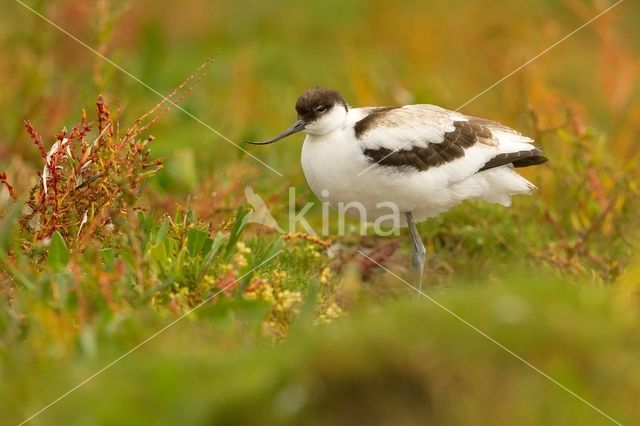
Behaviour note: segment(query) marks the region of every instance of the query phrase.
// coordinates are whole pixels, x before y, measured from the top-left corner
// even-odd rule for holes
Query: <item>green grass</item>
[[[443,424],[500,424],[515,421],[524,424],[608,424],[607,419],[436,305],[422,298],[405,297],[381,307],[368,305],[355,309],[349,318],[327,326],[309,328],[304,324],[292,331],[286,342],[272,347],[255,335],[261,319],[250,312],[221,306],[207,307],[152,341],[56,405],[43,418],[44,423],[140,423],[173,424],[177,422],[239,424],[265,423],[280,424],[349,424],[354,417],[374,424],[431,422]],[[636,316],[616,306],[607,290],[571,287],[555,279],[530,278],[514,275],[497,284],[432,292],[435,300],[622,423],[631,424],[639,415],[634,399],[640,387],[636,356],[640,343]],[[3,402],[19,398],[21,402],[11,407],[9,419],[19,420],[85,378],[136,342],[134,338],[114,344],[114,338],[96,338],[96,353],[80,363],[60,360],[35,365],[15,359],[12,370],[5,373]]]
[[[640,87],[636,78],[640,47],[638,4],[628,1],[464,108],[463,112],[501,121],[535,137],[551,163],[522,172],[541,189],[529,197],[517,197],[510,209],[472,201],[418,226],[428,248],[425,298],[385,270],[369,263],[356,251],[362,250],[402,278],[408,278],[408,237],[358,236],[353,220],[342,237],[333,219],[326,239],[337,245],[329,253],[325,242],[304,234],[284,235],[242,220],[248,212],[243,189],[249,184],[263,198],[280,224],[287,224],[288,187],[296,187],[298,208],[314,200],[308,221],[319,230],[321,209],[300,171],[300,138],[258,149],[240,141],[267,138],[291,123],[295,98],[310,85],[337,87],[352,104],[436,103],[454,109],[601,11],[604,4],[569,0],[536,2],[440,1],[207,2],[138,1],[127,4],[102,0],[81,2],[34,2],[29,4],[163,94],[168,94],[212,54],[212,67],[180,105],[282,173],[281,178],[180,111],[172,110],[147,130],[124,136],[124,131],[161,99],[16,3],[10,3],[0,18],[0,80],[11,81],[0,94],[0,169],[19,197],[15,205],[0,182],[0,410],[3,422],[16,425],[144,341],[143,345],[31,420],[35,424],[612,424],[597,408],[623,424],[638,424],[640,272],[636,250],[640,228],[637,146]],[[28,118],[40,132],[46,152],[63,126],[70,132],[84,108],[93,127],[84,134],[85,143],[97,138],[95,102],[103,94],[119,134],[104,136],[88,169],[76,169],[84,162],[80,137],[71,157],[58,157],[56,196],[43,201],[36,185],[44,160],[21,123]],[[87,190],[73,190],[86,171],[96,172]],[[165,158],[157,174],[149,161]],[[39,212],[30,218],[25,203]],[[156,139],[142,145],[150,131]]]

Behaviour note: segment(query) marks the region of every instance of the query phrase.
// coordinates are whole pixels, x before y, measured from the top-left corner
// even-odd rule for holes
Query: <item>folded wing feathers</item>
[[[420,171],[445,164],[465,156],[465,151],[480,144],[487,155],[484,165],[480,162],[476,171],[482,171],[508,164],[513,164],[515,168],[541,164],[547,161],[540,150],[533,146],[533,140],[508,127],[494,121],[476,117],[468,116],[432,105],[409,105],[398,108],[383,108],[372,110],[372,114],[366,116],[356,124],[356,135],[361,141],[364,153],[370,160],[384,166],[401,167],[412,167]]]

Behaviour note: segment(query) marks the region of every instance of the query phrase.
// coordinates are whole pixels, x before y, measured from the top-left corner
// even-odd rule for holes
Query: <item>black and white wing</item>
[[[410,105],[402,107],[363,108],[360,120],[355,123],[355,134],[361,143],[363,152],[373,165],[399,169],[409,168],[424,171],[456,162],[460,178],[488,169],[508,164],[518,167],[540,164],[547,161],[540,150],[533,145],[533,140],[510,128],[489,120],[468,116],[432,105]]]

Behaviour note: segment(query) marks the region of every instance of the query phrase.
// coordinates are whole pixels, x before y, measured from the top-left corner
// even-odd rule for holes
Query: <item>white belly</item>
[[[357,140],[346,132],[353,129],[344,129],[319,138],[308,135],[304,142],[301,161],[304,173],[309,185],[318,198],[341,211],[362,216],[359,206],[365,211],[367,221],[373,222],[392,213],[399,215],[399,224],[405,226],[404,212],[411,212],[415,221],[421,221],[444,212],[467,198],[480,198],[508,206],[510,194],[530,192],[531,187],[527,181],[508,167],[500,167],[480,173],[470,173],[468,177],[454,179],[459,168],[464,166],[465,159],[457,164],[448,164],[421,172],[411,169],[401,170],[391,167],[376,166],[366,171],[371,164],[363,154]]]

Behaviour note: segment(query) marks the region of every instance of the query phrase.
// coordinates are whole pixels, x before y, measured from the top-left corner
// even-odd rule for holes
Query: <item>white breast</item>
[[[301,160],[304,173],[308,183],[315,194],[323,201],[329,202],[332,206],[337,208],[339,202],[359,201],[366,203],[361,197],[371,198],[374,194],[363,194],[358,185],[360,180],[355,177],[367,166],[367,161],[360,148],[351,128],[334,131],[330,134],[321,137],[307,136],[303,144]]]
[[[349,214],[358,214],[355,205],[362,205],[366,212],[366,220],[373,222],[379,217],[388,215],[396,211],[402,216],[398,222],[404,225],[404,211],[413,211],[415,219],[419,221],[438,214],[460,201],[454,200],[449,191],[445,191],[446,179],[440,178],[435,174],[419,173],[399,173],[386,168],[376,167],[361,174],[371,164],[363,154],[357,140],[351,135],[339,131],[320,138],[309,136],[305,139],[302,150],[302,167],[309,186],[320,200],[339,210],[343,209]],[[391,205],[398,206],[393,211]]]

